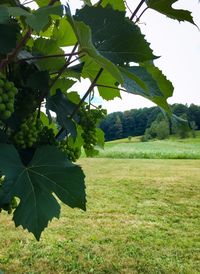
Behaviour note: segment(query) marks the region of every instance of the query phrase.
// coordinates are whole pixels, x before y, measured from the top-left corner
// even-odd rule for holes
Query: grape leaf
[[[78,207],[85,210],[86,199],[85,196],[84,175],[81,168],[69,162],[66,156],[55,147],[51,146],[44,146],[37,149],[31,161],[27,167],[23,165],[15,148],[11,145],[0,144],[0,148],[1,152],[0,157],[0,166],[3,173],[6,177],[6,180],[2,188],[6,195],[10,194],[11,197],[18,197],[20,201],[19,205],[14,212],[14,216],[13,218],[16,226],[22,225],[24,229],[28,229],[28,231],[33,233],[38,241],[42,232],[54,216],[55,217],[59,218],[60,210],[60,206],[53,194],[54,194],[64,203],[73,208]]]
[[[101,2],[101,6],[104,7],[106,7],[108,5],[112,6],[112,7],[114,10],[125,11],[126,7],[125,6],[124,0],[117,0],[119,1],[113,0],[104,0]]]
[[[13,22],[11,23],[12,22],[8,23],[0,24],[0,37],[3,37],[1,38],[0,47],[0,54],[6,54],[12,51],[16,46],[17,41],[17,37],[19,33],[19,28],[17,24]]]
[[[170,18],[180,21],[187,21],[193,24],[194,24],[194,22],[190,12],[186,10],[176,9],[172,8],[172,5],[178,0],[147,0],[146,2],[149,8],[153,9],[169,17]]]
[[[52,96],[47,97],[46,104],[46,105],[47,110],[50,110],[55,112],[57,116],[57,120],[59,124],[60,125],[66,129],[68,133],[70,133],[75,140],[77,134],[76,127],[75,123],[74,122],[71,118],[69,118],[76,106],[75,104],[68,100],[66,96],[63,95],[61,91],[57,90],[56,94]],[[76,120],[78,120],[78,116],[76,115],[75,114],[73,118]]]
[[[166,78],[159,69],[155,67],[151,64],[144,66],[139,66],[125,67],[121,69],[124,77],[124,83],[123,85],[128,92],[145,97],[155,103],[161,107],[166,111],[170,113],[171,111],[167,102],[167,98],[171,96],[173,92],[173,87],[170,81],[166,79]],[[143,84],[141,86],[140,83],[142,80]],[[140,82],[136,80],[140,78]]]
[[[36,54],[37,56],[40,55],[42,56],[60,54],[64,54],[64,51],[60,48],[58,46],[56,41],[52,39],[39,38],[34,41],[33,51],[38,54]],[[57,57],[55,58],[47,58],[43,60],[37,60],[36,63],[40,68],[42,70],[47,70],[54,71],[58,70],[62,67],[63,67],[66,62],[65,58],[63,57]]]
[[[149,46],[149,43],[147,43],[138,26],[131,21],[125,17],[125,12],[116,11],[110,8],[94,7],[85,6],[83,9],[77,11],[75,16],[75,20],[84,22],[86,24],[91,28],[92,36],[92,41],[95,47],[100,54],[111,61],[116,64],[122,64],[130,62],[141,62],[149,60],[156,58],[153,54]]]
[[[20,16],[31,16],[31,14],[25,10],[19,7],[12,7],[4,6],[0,6],[0,23],[3,22],[4,22],[9,19],[10,16],[15,16],[13,17]]]
[[[9,17],[9,13],[7,7],[2,6],[1,8],[0,6],[0,23],[4,23]]]
[[[30,16],[29,15],[26,19],[27,24],[37,32],[39,32],[44,29],[45,26],[48,25],[48,24],[50,20],[50,15],[54,14],[57,15],[62,16],[63,12],[63,8],[60,4],[59,6],[50,6],[42,7],[35,11],[35,13]]]
[[[66,78],[60,78],[62,79],[58,79],[55,83],[51,89],[51,95],[52,95],[56,94],[56,90],[59,89],[64,93],[76,83],[74,80]]]
[[[111,100],[117,97],[121,97],[119,89],[117,87],[116,83],[116,79],[112,77],[112,76],[108,71],[104,70],[99,78],[96,83],[99,93],[102,98],[106,100]],[[84,78],[88,78],[92,81],[93,81],[97,74],[100,68],[100,66],[93,61],[92,58],[88,57],[85,57],[81,59],[84,63],[84,66],[82,72],[82,77]],[[108,87],[112,87],[113,85],[113,89]]]
[[[53,36],[52,37],[57,43],[57,44],[59,47],[72,46],[77,42],[77,39],[75,35],[72,27],[68,21],[67,22],[66,18],[62,18],[59,22],[59,24],[54,26],[53,32]]]
[[[105,58],[100,54],[99,53],[94,46],[91,39],[91,31],[89,27],[82,22],[74,22],[74,28],[82,51],[86,52],[99,66],[107,70],[115,79],[121,83],[123,80],[123,79],[119,70],[112,62]]]

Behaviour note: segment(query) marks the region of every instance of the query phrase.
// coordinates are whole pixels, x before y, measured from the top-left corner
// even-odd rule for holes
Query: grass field
[[[26,274],[87,273],[110,273],[114,274],[121,273],[141,273],[154,274],[159,273],[196,274],[200,272],[200,160],[153,160],[143,159],[139,160],[129,159],[99,159],[81,159],[80,163],[86,171],[88,200],[87,213],[79,210],[73,210],[65,206],[62,207],[62,215],[59,221],[54,220],[43,234],[40,242],[36,242],[31,235],[19,228],[15,229],[8,215],[1,214],[0,237],[0,269],[6,274]]]
[[[140,139],[137,137],[134,138],[129,142],[127,138],[109,142],[105,143],[105,149],[100,151],[98,157],[103,158],[114,158],[145,159],[200,159],[200,131],[196,138],[179,139],[175,137],[165,140],[160,140],[145,142],[140,142]]]

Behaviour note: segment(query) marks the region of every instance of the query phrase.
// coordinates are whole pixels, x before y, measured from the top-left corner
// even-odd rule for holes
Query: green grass
[[[139,137],[133,138],[130,143],[127,139],[123,139],[105,143],[105,149],[100,151],[98,157],[103,158],[114,158],[145,159],[200,159],[200,134],[195,138],[179,139],[175,137],[165,140],[160,141],[160,140],[145,142],[140,142]]]
[[[36,242],[31,235],[19,228],[15,229],[10,216],[1,213],[0,240],[0,269],[7,274],[30,274],[93,273],[97,274],[106,273],[113,274],[122,273],[126,274],[139,273],[154,274],[159,273],[196,274],[200,272],[200,160],[149,160],[143,159],[139,160],[129,159],[81,159],[80,163],[83,167],[86,173],[88,200],[87,212],[71,209],[62,205],[62,215],[59,221],[55,219],[43,235],[40,242]]]

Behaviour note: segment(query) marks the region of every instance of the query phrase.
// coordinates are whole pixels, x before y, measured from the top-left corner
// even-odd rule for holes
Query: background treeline
[[[166,118],[162,113],[159,107],[144,108],[138,109],[133,109],[128,111],[122,112],[115,112],[107,115],[105,119],[101,121],[100,128],[105,132],[105,140],[108,141],[117,139],[124,138],[131,136],[137,136],[144,135],[143,141],[148,141],[148,139],[157,138],[162,139],[167,138],[169,134],[173,134],[175,133],[179,134],[181,138],[187,137],[190,131],[195,138],[195,130],[200,130],[200,106],[193,104],[189,105],[191,106],[180,104],[172,104],[172,110],[175,115],[184,119],[188,121],[189,126],[181,129],[175,125],[172,121]]]

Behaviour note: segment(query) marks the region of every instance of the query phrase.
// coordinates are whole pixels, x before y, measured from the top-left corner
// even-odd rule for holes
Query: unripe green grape
[[[6,102],[6,105],[7,109],[11,111],[12,113],[14,109],[13,103],[8,102],[7,104]]]
[[[15,95],[13,92],[9,91],[7,94],[10,99],[14,99]]]
[[[7,119],[12,115],[11,111],[7,110],[5,110],[2,115],[2,118],[6,120]]]
[[[1,103],[0,106],[0,111],[2,112],[6,110],[6,105],[3,103]]]
[[[1,96],[3,101],[6,102],[10,99],[9,98],[8,95],[4,93],[5,94],[1,94],[3,95]]]

